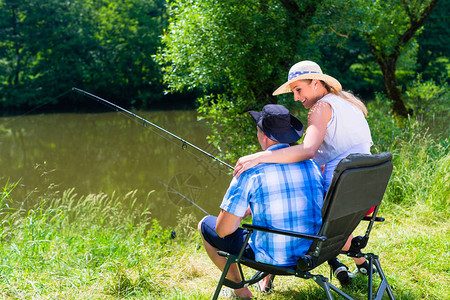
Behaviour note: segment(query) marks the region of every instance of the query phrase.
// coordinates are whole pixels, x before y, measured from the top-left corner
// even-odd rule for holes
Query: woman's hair
[[[331,86],[329,85],[325,82],[321,80],[321,82],[324,86],[328,92],[338,96],[344,99],[357,106],[364,114],[367,118],[368,111],[366,107],[362,101],[352,93],[349,91],[338,91]]]
[[[329,85],[325,82],[321,80],[320,81],[329,93],[333,94],[342,98],[357,106],[364,114],[367,118],[368,111],[366,107],[362,101],[352,93],[349,91],[337,91],[336,89]],[[302,80],[306,81],[310,84],[312,81],[312,79],[302,79]]]

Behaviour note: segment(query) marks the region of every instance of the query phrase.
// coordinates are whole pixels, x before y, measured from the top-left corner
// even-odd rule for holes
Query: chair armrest
[[[374,221],[377,222],[383,222],[386,220],[382,217],[376,217]],[[366,221],[370,221],[371,219],[371,217],[367,216],[366,216],[361,220]]]
[[[251,224],[243,224],[242,227],[246,229],[248,229],[266,232],[284,235],[312,240],[318,240],[323,242],[327,240],[328,239],[324,236],[313,235],[309,234],[305,234],[292,231],[282,230],[269,228]]]

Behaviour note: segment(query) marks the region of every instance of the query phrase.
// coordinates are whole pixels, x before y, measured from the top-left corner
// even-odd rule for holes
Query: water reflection
[[[185,207],[184,212],[194,214],[199,219],[205,214],[199,207],[212,214],[217,214],[219,205],[231,178],[229,169],[194,149],[190,148],[183,150],[181,142],[155,129],[148,128],[118,113],[104,113],[100,114],[55,114],[0,118],[0,183],[4,186],[8,180],[12,182],[21,181],[12,196],[17,203],[26,200],[25,205],[37,200],[47,192],[57,190],[62,191],[73,187],[78,195],[85,195],[91,193],[104,193],[122,196],[136,189],[137,201],[151,210],[153,216],[160,220],[163,225],[174,225],[179,207]],[[169,111],[167,112],[139,112],[138,114],[214,155],[218,152],[206,143],[207,130],[202,123],[196,121],[196,113],[192,111]]]

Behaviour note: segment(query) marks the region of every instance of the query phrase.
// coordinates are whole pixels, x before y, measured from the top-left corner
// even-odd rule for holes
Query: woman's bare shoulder
[[[309,111],[308,116],[308,123],[313,122],[324,122],[325,120],[326,124],[331,118],[332,114],[332,109],[330,104],[324,101],[320,101],[315,104]]]

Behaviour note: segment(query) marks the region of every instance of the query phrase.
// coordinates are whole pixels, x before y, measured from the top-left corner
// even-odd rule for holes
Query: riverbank
[[[2,225],[0,254],[2,258],[0,283],[1,297],[7,299],[46,299],[50,298],[73,299],[110,299],[125,298],[148,299],[210,299],[220,274],[207,257],[195,228],[197,221],[190,215],[180,214],[178,227],[171,229],[162,229],[148,211],[137,211],[132,208],[124,208],[116,198],[103,195],[92,195],[80,198],[68,191],[27,211],[8,211],[7,188],[2,192]],[[390,203],[382,208],[380,214],[386,218],[386,222],[375,226],[367,250],[379,254],[382,265],[397,298],[402,299],[448,299],[447,284],[450,279],[448,271],[448,247],[449,225],[448,212],[441,213],[429,205],[419,204],[406,208]],[[263,299],[312,299],[323,298],[323,291],[311,281],[284,277],[277,277],[275,292]],[[358,298],[364,297],[362,290],[366,279],[362,277],[344,291]],[[327,277],[330,271],[324,265],[317,270]],[[340,285],[334,278],[333,283]]]

